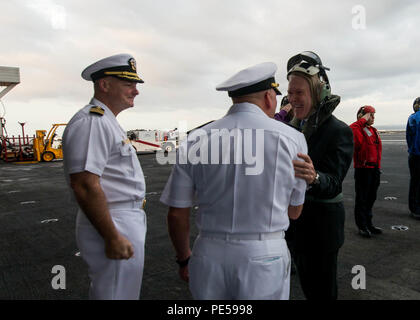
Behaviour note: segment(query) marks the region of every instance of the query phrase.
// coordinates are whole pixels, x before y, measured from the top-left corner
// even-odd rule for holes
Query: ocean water
[[[406,124],[401,124],[403,125],[377,125],[379,126],[374,125],[376,129],[381,130],[394,131],[405,131],[406,127]]]

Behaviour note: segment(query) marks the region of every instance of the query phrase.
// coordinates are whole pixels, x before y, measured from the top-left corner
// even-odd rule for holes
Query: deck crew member
[[[63,135],[64,168],[66,177],[79,206],[76,225],[76,239],[82,257],[87,264],[91,282],[89,294],[90,299],[138,299],[141,287],[144,259],[144,245],[146,229],[146,217],[142,207],[145,195],[145,182],[142,170],[135,152],[116,118],[120,112],[134,106],[134,99],[139,93],[136,87],[137,83],[144,83],[137,73],[136,60],[129,54],[119,54],[100,60],[87,67],[82,73],[82,79],[94,82],[94,96],[90,103],[75,114],[68,124]]]
[[[325,70],[330,70],[322,65],[321,59],[314,52],[306,51],[289,58],[287,67],[289,84],[288,89],[288,98],[294,110],[294,119],[289,123],[302,131],[308,144],[308,154],[300,155],[305,162],[295,161],[296,176],[305,179],[309,186],[301,216],[298,220],[292,222],[290,231],[294,234],[294,258],[298,271],[302,288],[307,299],[319,299],[328,300],[337,298],[337,261],[338,251],[344,241],[344,223],[345,215],[342,191],[342,184],[351,163],[353,151],[353,139],[352,130],[343,122],[339,120],[332,114],[340,101],[340,97],[331,94],[329,81]]]
[[[372,220],[373,216],[372,209],[377,196],[377,191],[380,184],[382,145],[381,139],[376,128],[372,127],[375,117],[375,109],[371,106],[364,106],[359,108],[357,115],[357,121],[351,124],[350,127],[352,129],[354,138],[354,167],[355,191],[356,195],[354,212],[356,225],[359,229],[359,233],[362,237],[371,238],[372,234],[382,234],[382,229],[374,226]]]
[[[406,133],[406,139],[408,147],[409,158],[408,159],[410,173],[409,196],[409,209],[412,217],[416,219],[420,219],[420,97],[417,97],[413,103],[413,107],[414,113],[410,115],[407,122]]]
[[[227,91],[234,102],[226,116],[190,133],[188,139],[180,149],[180,154],[188,152],[188,159],[175,165],[160,200],[169,206],[168,221],[169,234],[175,248],[180,277],[188,282],[194,299],[288,299],[290,288],[290,254],[283,236],[289,225],[289,217],[296,219],[300,214],[306,188],[305,180],[294,178],[293,162],[299,152],[307,152],[306,143],[302,134],[290,127],[273,119],[279,92],[274,77],[277,68],[274,63],[267,62],[242,70],[218,86],[216,90]],[[195,202],[199,206],[196,221],[200,233],[196,240],[191,254],[189,239],[189,222],[190,208]],[[262,171],[251,172],[247,162],[243,161],[246,157],[246,148],[258,157],[254,161],[262,164]],[[190,156],[198,147],[200,155],[208,153],[208,161],[192,161]]]

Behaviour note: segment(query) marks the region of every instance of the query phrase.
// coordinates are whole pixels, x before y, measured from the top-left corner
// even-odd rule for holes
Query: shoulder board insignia
[[[103,116],[105,111],[103,108],[96,106],[94,106],[90,108],[90,113],[100,114],[98,115]]]

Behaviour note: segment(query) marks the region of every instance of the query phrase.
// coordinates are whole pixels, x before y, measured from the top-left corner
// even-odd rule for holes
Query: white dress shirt
[[[69,183],[69,175],[76,173],[87,171],[99,176],[101,186],[105,194],[108,203],[113,203],[144,200],[145,194],[145,182],[143,173],[135,151],[127,139],[126,133],[121,127],[112,111],[104,104],[96,99],[92,99],[90,103],[74,115],[68,124],[63,135],[64,169],[67,181]],[[93,106],[98,106],[104,109],[104,116],[89,112]]]
[[[304,180],[295,178],[292,160],[298,160],[297,153],[307,154],[307,145],[303,134],[285,124],[270,118],[257,106],[250,103],[239,103],[232,106],[226,116],[200,129],[200,134],[192,132],[180,148],[179,152],[190,152],[186,165],[178,162],[174,167],[160,200],[168,206],[183,208],[190,207],[196,204],[199,208],[196,218],[196,223],[200,231],[235,233],[257,233],[283,231],[289,227],[288,205],[298,206],[304,203],[306,184]],[[235,132],[242,138],[231,144],[227,156],[230,160],[230,164],[226,164],[226,147],[222,142],[217,129],[227,129],[229,133]],[[217,159],[219,164],[191,163],[191,154],[212,163]],[[254,166],[246,161],[248,152],[255,156]],[[252,140],[244,137],[252,130]],[[208,145],[207,155],[205,149],[198,147]],[[218,148],[211,148],[212,144],[218,145]]]

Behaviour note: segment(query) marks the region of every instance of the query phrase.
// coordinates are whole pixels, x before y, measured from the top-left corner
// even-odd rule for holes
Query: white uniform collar
[[[103,103],[99,100],[95,98],[92,98],[90,102],[91,105],[93,105],[101,107],[105,110],[105,115],[110,116],[116,119],[115,115],[114,114],[109,107],[108,107]]]
[[[117,123],[121,130],[124,132],[124,130],[119,123],[116,118],[114,114],[109,107],[108,107],[103,103],[97,99],[96,98],[92,98],[90,102],[91,105],[95,105],[100,107],[104,109],[105,111],[104,115],[110,118]]]
[[[268,117],[261,109],[260,107],[254,104],[246,102],[242,102],[244,103],[237,103],[232,105],[227,114],[227,115],[239,112],[247,112],[254,113]]]

